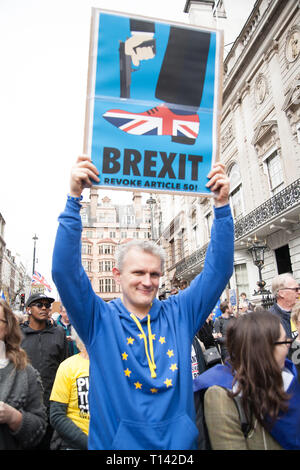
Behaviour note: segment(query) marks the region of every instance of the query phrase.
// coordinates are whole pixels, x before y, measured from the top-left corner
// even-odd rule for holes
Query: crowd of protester
[[[248,302],[244,293],[240,297],[240,306],[233,307],[228,300],[220,302],[218,315],[212,312],[196,335],[192,344],[191,359],[197,425],[199,432],[198,449],[228,449],[235,450],[300,448],[300,443],[297,436],[300,424],[298,384],[300,380],[300,304],[298,284],[290,274],[274,278],[275,304],[267,311]],[[89,410],[88,395],[89,385],[89,358],[85,346],[70,322],[65,308],[61,304],[59,312],[51,312],[52,299],[42,294],[35,294],[28,299],[26,313],[13,312],[4,300],[0,302],[0,449],[69,450],[88,450]],[[287,291],[290,311],[283,310],[283,321],[278,313],[282,307],[276,289]],[[219,354],[208,361],[204,352],[217,350]],[[181,290],[187,288],[186,284],[169,294],[174,296]],[[286,316],[290,312],[290,322],[287,327]],[[240,408],[243,412],[244,422],[241,422]],[[291,401],[291,388],[295,392]],[[234,375],[234,387],[230,386]]]

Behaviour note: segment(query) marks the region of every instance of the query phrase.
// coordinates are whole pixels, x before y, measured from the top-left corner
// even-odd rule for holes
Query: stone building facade
[[[235,259],[234,274],[228,287],[239,292],[245,291],[250,299],[255,300],[253,293],[257,289],[258,271],[252,260],[249,248],[256,238],[266,244],[265,261],[262,273],[266,288],[270,288],[272,278],[278,273],[290,271],[300,280],[300,72],[300,3],[293,0],[257,0],[252,12],[224,61],[223,105],[221,127],[221,159],[231,180],[230,200],[235,222]],[[160,211],[166,224],[161,228],[159,241],[168,252],[167,269],[162,283],[161,294],[170,289],[172,285],[179,285],[182,278],[190,281],[202,270],[212,221],[212,199],[181,196],[167,197],[156,195],[155,209],[157,213],[153,220],[158,220]],[[197,17],[194,10],[204,7],[212,12],[213,2],[187,0],[186,9],[192,11],[194,22]]]

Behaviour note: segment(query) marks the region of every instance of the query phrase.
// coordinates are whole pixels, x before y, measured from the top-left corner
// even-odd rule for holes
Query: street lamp
[[[152,197],[152,194],[150,194],[150,197],[146,202],[150,207],[151,226],[151,237],[153,241],[154,239],[154,235],[153,218],[153,205],[156,204],[156,200]]]
[[[264,253],[267,248],[266,243],[261,242],[255,238],[252,245],[248,250],[251,254],[254,265],[257,266],[259,273],[259,280],[256,285],[260,288],[256,291],[255,289],[253,295],[262,295],[262,304],[264,307],[271,306],[273,302],[270,291],[265,289],[266,282],[262,278],[262,271],[264,264]]]
[[[33,268],[32,273],[33,275],[35,270],[36,254],[36,242],[38,239],[37,235],[35,234],[33,238],[34,242],[33,258]]]

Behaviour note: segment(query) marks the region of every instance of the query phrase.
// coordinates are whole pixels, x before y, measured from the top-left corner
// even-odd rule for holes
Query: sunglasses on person
[[[29,306],[35,306],[39,308],[41,308],[45,307],[47,309],[51,307],[51,303],[49,302],[36,302],[34,303],[33,303]]]
[[[278,345],[285,344],[290,346],[294,341],[294,339],[290,338],[285,339],[287,340],[282,341],[278,341],[274,342],[274,345]]]

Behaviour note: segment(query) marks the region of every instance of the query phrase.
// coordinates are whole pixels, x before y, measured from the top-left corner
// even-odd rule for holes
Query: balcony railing
[[[236,221],[235,222],[235,239],[236,241],[256,229],[292,208],[299,204],[300,200],[300,179],[298,179],[255,209],[245,216]],[[176,267],[176,275],[177,277],[189,270],[190,270],[204,263],[206,251],[208,245],[206,244],[186,258],[184,258],[171,268]]]
[[[268,222],[269,222],[274,218],[297,205],[300,201],[300,179],[298,179],[262,204],[244,217],[235,222],[235,240],[237,240]]]

